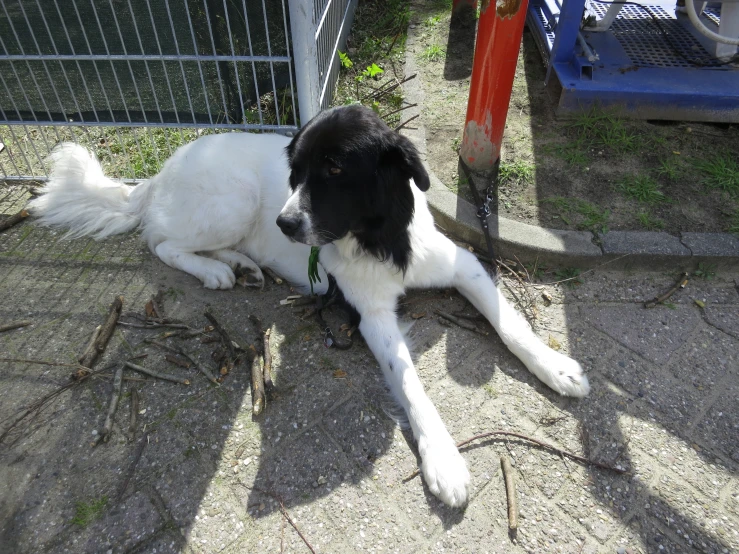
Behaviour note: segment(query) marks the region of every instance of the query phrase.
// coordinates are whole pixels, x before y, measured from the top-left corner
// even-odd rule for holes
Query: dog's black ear
[[[402,135],[396,134],[394,149],[398,155],[398,159],[403,171],[411,178],[419,189],[424,192],[428,190],[430,186],[430,180],[421,160],[417,150],[411,141]]]

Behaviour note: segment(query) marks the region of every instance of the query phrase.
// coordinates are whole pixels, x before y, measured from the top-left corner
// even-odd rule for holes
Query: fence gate
[[[135,180],[153,175],[176,147],[204,133],[238,130],[291,133],[331,102],[339,69],[336,52],[349,32],[356,0],[97,0],[0,0],[0,167],[0,180],[46,179],[45,157],[58,142],[73,140],[93,149],[111,176]]]

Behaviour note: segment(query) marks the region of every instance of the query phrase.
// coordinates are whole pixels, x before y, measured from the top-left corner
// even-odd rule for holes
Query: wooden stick
[[[31,214],[25,209],[23,209],[16,213],[7,217],[0,223],[0,232],[5,230],[19,223]]]
[[[270,277],[270,278],[275,284],[280,285],[284,282],[282,278],[270,268],[263,268],[262,270],[264,274],[265,274]]]
[[[190,369],[191,365],[190,361],[185,360],[178,356],[173,354],[166,354],[165,359],[170,362],[186,369]]]
[[[116,498],[117,502],[121,500],[127,488],[129,483],[133,476],[136,468],[142,456],[144,448],[148,443],[149,438],[148,433],[145,433],[139,445],[138,445],[134,459],[129,467],[127,474],[120,488]]]
[[[12,330],[32,325],[33,322],[29,320],[22,320],[20,321],[12,322],[8,324],[0,325],[0,333],[3,332]]]
[[[263,334],[263,354],[264,358],[263,379],[266,394],[269,396],[273,395],[275,388],[272,378],[271,372],[272,366],[272,361],[270,345],[270,341],[271,329],[267,328]]]
[[[111,305],[107,319],[103,325],[99,334],[94,343],[94,347],[80,360],[80,364],[91,369],[98,358],[104,351],[115,329],[122,310],[124,300],[123,296],[117,296]]]
[[[500,458],[501,466],[505,482],[508,507],[508,523],[509,531],[515,534],[517,530],[517,524],[518,510],[516,494],[516,488],[514,478],[513,470],[511,466],[510,459],[505,455],[501,455]]]
[[[257,487],[252,487],[256,490],[271,497],[276,500],[279,504],[281,512],[285,518],[291,525],[296,531],[305,544],[313,554],[315,554],[315,550],[308,540],[307,540],[298,527],[291,518],[284,505],[282,499],[275,494]]]
[[[113,387],[111,398],[108,411],[103,428],[98,441],[106,443],[109,441],[112,430],[113,418],[117,409],[121,393],[124,366],[119,366],[114,374]]]
[[[398,131],[415,119],[419,117],[420,114],[416,114],[404,122],[397,126],[397,127],[393,130]]]
[[[468,314],[461,312],[454,312],[452,315],[459,318],[468,320],[472,321],[483,322],[487,321],[485,317],[480,313],[474,314]]]
[[[80,362],[90,356],[93,349],[101,331],[102,327],[100,324],[94,330],[90,339],[87,345],[83,351],[78,358],[79,363]]]
[[[688,272],[682,272],[677,281],[668,291],[663,294],[656,297],[652,300],[644,303],[644,308],[653,308],[662,303],[669,298],[676,292],[681,288],[684,288],[688,281]]]
[[[194,331],[191,327],[185,324],[175,323],[160,323],[153,321],[146,323],[135,323],[131,322],[119,321],[118,325],[134,328],[163,328],[182,329],[190,331]]]
[[[495,431],[486,432],[457,443],[457,448],[461,448],[476,440],[496,436],[510,436],[531,442],[545,449],[550,450],[558,454],[580,462],[589,465],[621,474],[627,473],[626,470],[618,468],[580,456],[559,448],[547,443],[520,433],[501,430],[493,430]],[[421,472],[417,469],[404,480],[411,480]]]
[[[230,357],[235,360],[236,356],[234,344],[227,332],[215,318],[211,313],[206,311],[204,314],[213,326],[216,332],[218,332],[221,336],[225,345],[229,352]]]
[[[152,339],[149,339],[144,342],[147,342],[158,347],[184,357],[190,361],[208,380],[215,384],[220,386],[220,384],[207,367],[201,364],[192,356],[181,349],[167,345]]]
[[[178,377],[170,375],[157,372],[132,363],[127,361],[124,365],[129,368],[152,377],[186,385],[190,385],[190,381],[186,379],[182,379]]]
[[[248,351],[248,356],[251,362],[252,403],[254,416],[258,416],[263,412],[265,405],[264,380],[264,376],[262,368],[263,361],[263,357],[258,354],[254,346],[250,344]]]
[[[435,313],[444,319],[453,323],[465,329],[478,333],[487,337],[488,333],[481,330],[475,325],[452,315],[447,313],[440,310],[435,310]]]
[[[136,388],[131,388],[130,412],[130,416],[128,432],[128,437],[131,442],[135,437],[136,428],[137,424],[137,418],[139,407],[139,396],[138,392]]]

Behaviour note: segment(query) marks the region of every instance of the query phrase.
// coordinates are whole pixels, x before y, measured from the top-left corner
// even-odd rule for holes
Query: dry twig
[[[109,441],[112,430],[113,418],[117,409],[121,393],[123,378],[123,372],[124,366],[119,366],[114,375],[113,388],[108,411],[102,431],[99,436],[98,440],[106,443]]]
[[[617,473],[623,474],[627,472],[626,470],[608,465],[570,452],[526,435],[514,432],[501,430],[496,430],[476,435],[456,444],[457,448],[461,448],[476,440],[497,436],[510,436],[531,442],[543,448],[582,463],[603,469],[613,471]],[[418,475],[420,471],[417,469],[404,480],[409,480]]]
[[[94,342],[93,346],[80,361],[80,364],[91,369],[98,358],[104,351],[116,327],[123,305],[124,296],[117,296],[111,305],[107,318]]]
[[[501,455],[500,458],[501,466],[505,482],[508,508],[508,521],[509,531],[515,535],[517,528],[518,506],[517,507],[516,488],[513,471],[510,460],[506,455]]]
[[[263,361],[263,357],[258,354],[254,346],[250,344],[248,351],[248,358],[250,359],[252,391],[253,416],[259,416],[263,411],[265,406],[264,377],[262,367]]]
[[[663,294],[656,297],[650,301],[644,303],[644,308],[651,308],[655,307],[671,297],[672,295],[680,289],[685,287],[688,282],[688,272],[683,272],[679,277],[676,283],[667,291]]]
[[[205,375],[208,380],[217,385],[221,385],[220,384],[207,367],[199,363],[195,358],[184,351],[182,349],[170,346],[152,339],[149,339],[144,342],[146,342],[173,353],[184,357],[190,361],[199,371]]]
[[[97,340],[100,334],[102,327],[100,324],[94,330],[89,341],[87,345],[83,351],[77,359],[81,364],[83,359],[84,360],[91,356]]]
[[[28,320],[24,320],[20,321],[12,322],[8,324],[0,325],[0,333],[32,325],[32,321]]]
[[[267,328],[263,334],[263,353],[264,359],[263,378],[266,394],[271,397],[274,393],[275,387],[271,377],[272,362],[270,342],[271,329]]]
[[[139,408],[139,397],[138,392],[136,388],[131,388],[130,409],[130,416],[128,432],[128,437],[130,441],[134,440],[136,431],[137,423],[137,416]]]
[[[23,209],[16,213],[7,217],[2,221],[0,223],[0,232],[4,231],[9,228],[19,223],[31,214],[25,209]]]
[[[279,275],[269,268],[263,268],[262,270],[263,274],[266,274],[275,284],[279,285],[283,284],[283,280]]]
[[[394,130],[397,131],[401,130],[404,127],[409,123],[414,120],[420,116],[420,114],[416,114],[404,122],[397,126]]]
[[[292,519],[287,511],[281,498],[275,494],[265,490],[255,487],[252,488],[257,491],[267,495],[271,497],[277,501],[280,507],[281,512],[285,518],[291,525],[296,531],[305,544],[311,552],[311,553],[315,554],[315,550]]]
[[[150,376],[156,378],[169,381],[186,385],[190,385],[190,381],[186,379],[182,379],[178,377],[154,371],[132,363],[133,362],[127,362],[124,364],[126,368],[127,367],[136,371]]]
[[[475,325],[452,315],[443,311],[436,309],[435,313],[444,319],[453,323],[463,328],[480,334],[486,336],[488,335],[488,333],[480,329]]]
[[[129,467],[128,471],[116,497],[117,502],[121,500],[135,472],[135,470],[142,456],[144,448],[148,443],[149,438],[148,433],[145,433],[139,445],[138,445],[134,459]]]
[[[166,354],[165,357],[166,360],[174,364],[186,369],[190,369],[191,365],[190,361],[185,360],[178,356],[173,354]]]

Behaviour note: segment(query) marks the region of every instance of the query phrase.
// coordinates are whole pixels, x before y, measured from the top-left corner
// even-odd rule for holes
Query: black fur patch
[[[391,129],[370,109],[356,105],[336,108],[323,112],[302,128],[286,148],[291,170],[290,185],[293,190],[304,184],[307,197],[299,204],[310,215],[313,227],[326,243],[343,238],[349,233],[353,234],[366,252],[383,261],[390,260],[400,271],[405,271],[411,260],[411,248],[408,228],[414,215],[414,200],[410,185],[411,178],[423,192],[429,188],[429,178],[413,145],[409,140]]]

